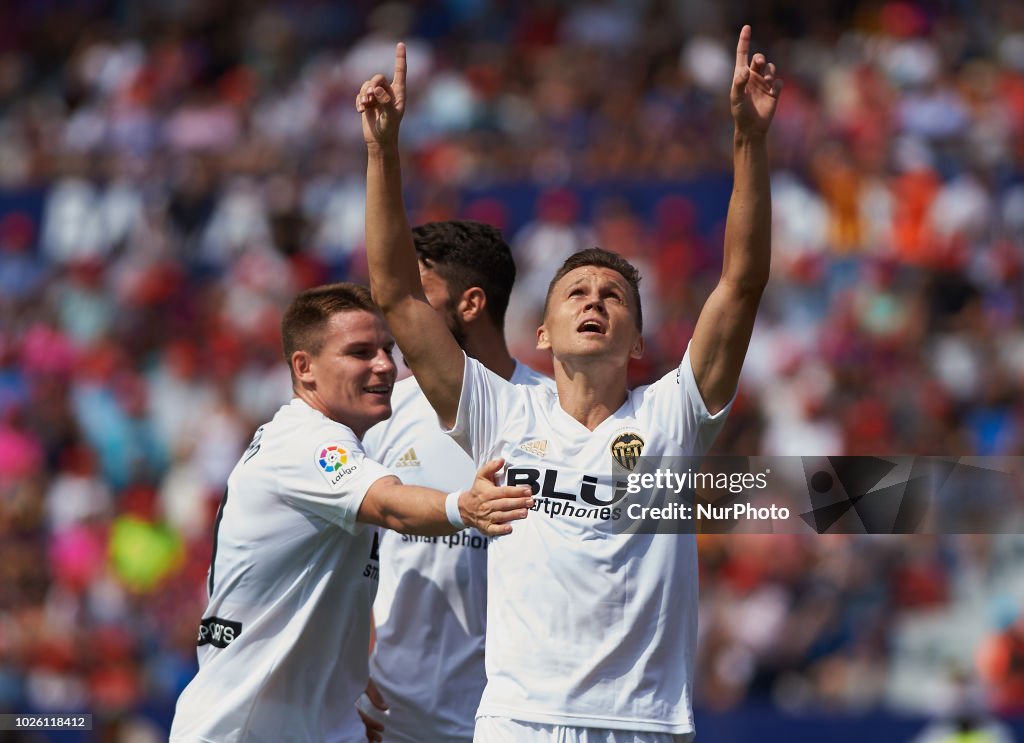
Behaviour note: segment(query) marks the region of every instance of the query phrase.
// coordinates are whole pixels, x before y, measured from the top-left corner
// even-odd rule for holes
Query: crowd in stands
[[[632,380],[642,384],[674,367],[719,270],[733,136],[727,98],[739,25],[752,23],[755,49],[768,49],[786,84],[771,136],[774,211],[773,270],[733,412],[714,451],[748,455],[929,454],[1017,456],[1024,453],[1024,9],[1016,0],[827,3],[678,0],[335,2],[331,0],[48,0],[9,4],[0,28],[0,711],[81,709],[114,716],[169,707],[192,673],[215,515],[227,476],[254,431],[291,393],[279,346],[279,314],[296,291],[324,281],[367,278],[362,247],[364,152],[353,96],[370,71],[389,71],[396,39],[408,45],[411,99],[402,132],[412,220],[472,218],[501,226],[515,251],[520,274],[507,325],[515,354],[543,368],[532,338],[547,281],[565,255],[594,244],[626,254],[642,270],[648,349]],[[1023,606],[1004,578],[1024,563],[1016,541],[981,537],[702,537],[702,635],[698,703],[719,710],[765,697],[785,708],[860,709],[889,702],[894,630],[906,617],[951,610],[968,594],[989,638],[960,653],[985,705],[1004,713],[1024,711]]]

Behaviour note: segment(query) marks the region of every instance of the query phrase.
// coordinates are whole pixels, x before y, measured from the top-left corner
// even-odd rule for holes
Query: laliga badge
[[[315,456],[317,467],[326,480],[332,490],[338,489],[344,481],[359,470],[359,466],[356,455],[344,448],[341,444],[329,442],[316,447]]]

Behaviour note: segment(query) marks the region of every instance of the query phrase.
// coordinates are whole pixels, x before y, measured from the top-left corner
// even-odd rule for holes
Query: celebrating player
[[[383,531],[380,550],[380,584],[374,606],[376,639],[370,664],[372,700],[390,708],[384,721],[379,715],[365,716],[370,739],[411,743],[428,740],[471,741],[475,714],[484,686],[484,638],[486,602],[487,538],[468,530],[450,539],[416,538]],[[412,233],[427,301],[442,317],[466,354],[512,384],[554,384],[550,379],[515,361],[509,354],[503,332],[505,312],[517,271],[509,247],[496,228],[472,221],[446,221],[417,226]],[[392,417],[371,429],[363,441],[367,454],[399,474],[404,482],[451,491],[473,480],[474,465],[464,451],[438,427],[437,417],[413,377],[396,384]]]
[[[425,301],[402,199],[398,136],[405,105],[405,47],[398,45],[393,82],[379,75],[364,83],[356,99],[368,151],[366,231],[372,290],[426,396],[453,436],[478,463],[499,454],[507,460],[506,483],[528,483],[538,499],[534,514],[510,535],[493,541],[488,562],[487,684],[477,715],[477,741],[681,741],[693,736],[691,703],[696,634],[697,576],[695,537],[615,533],[597,527],[619,516],[612,455],[628,470],[638,456],[697,456],[706,450],[723,423],[736,387],[770,264],[770,202],[766,137],[782,87],[762,53],[749,59],[750,27],[740,32],[730,100],[734,124],[734,186],[727,219],[722,277],[704,306],[679,367],[651,385],[630,391],[627,386],[627,362],[643,353],[642,317],[635,269],[620,256],[595,248],[571,256],[551,280],[537,346],[552,353],[558,396],[541,388],[512,386],[461,353],[450,331]]]
[[[391,353],[394,342],[365,287],[337,283],[303,292],[290,304],[282,323],[283,352],[292,374],[294,398],[260,429],[231,474],[218,517],[214,553],[209,574],[209,603],[198,633],[199,672],[179,698],[170,738],[175,741],[334,741],[345,743],[365,740],[365,732],[353,705],[367,682],[370,610],[378,578],[378,548],[375,530],[360,528],[365,523],[421,535],[452,535],[465,521],[489,536],[510,533],[510,521],[524,517],[531,501],[521,488],[498,488],[488,481],[502,464],[496,460],[482,467],[471,491],[449,495],[422,487],[404,486],[386,468],[364,457],[360,441],[366,430],[392,413],[390,399],[396,372]]]

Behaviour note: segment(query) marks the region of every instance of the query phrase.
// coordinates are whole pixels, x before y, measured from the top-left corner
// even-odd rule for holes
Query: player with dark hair
[[[502,462],[493,460],[481,469],[471,491],[450,493],[401,484],[387,469],[365,457],[359,442],[368,428],[391,415],[390,399],[396,373],[391,354],[394,342],[366,288],[349,284],[337,284],[304,291],[289,306],[282,321],[282,346],[293,380],[294,398],[259,430],[231,474],[216,522],[215,546],[209,574],[209,602],[198,632],[199,672],[179,698],[170,738],[175,741],[295,741],[348,743],[366,739],[354,705],[366,682],[371,609],[378,573],[378,535],[362,524],[374,524],[410,534],[450,536],[469,523],[489,536],[511,532],[510,521],[524,517],[531,501],[521,488],[496,487],[490,481]]]
[[[379,588],[374,607],[376,639],[370,664],[371,681],[362,710],[369,740],[408,743],[428,740],[471,741],[475,714],[485,684],[484,647],[488,538],[468,530],[452,538],[418,538],[385,531],[381,535]],[[448,327],[462,349],[489,370],[515,384],[554,384],[551,380],[516,362],[509,354],[502,329],[516,270],[509,246],[495,227],[471,221],[444,221],[421,225],[411,230],[426,298]],[[437,417],[413,377],[396,384],[392,417],[371,429],[363,441],[367,454],[396,472],[406,482],[449,491],[472,479],[475,465],[465,452],[438,427]]]
[[[412,229],[415,248],[421,265],[435,274],[444,282],[451,297],[460,297],[472,287],[479,287],[487,298],[486,311],[493,327],[500,331],[504,329],[504,320],[516,274],[516,267],[509,247],[498,229],[490,225],[468,220],[454,220],[426,223]],[[449,328],[455,332],[453,318],[454,308],[445,307],[445,313],[449,321]]]
[[[372,290],[431,406],[477,463],[500,453],[507,461],[506,483],[528,484],[539,499],[534,513],[511,535],[492,541],[488,564],[487,684],[477,715],[476,741],[644,741],[648,743],[689,740],[693,736],[692,695],[697,613],[696,537],[616,532],[607,525],[623,518],[612,455],[630,449],[618,466],[629,470],[639,454],[656,457],[700,456],[710,446],[729,410],[769,272],[771,211],[766,139],[782,85],[762,53],[749,58],[750,27],[740,31],[730,100],[734,124],[734,184],[726,225],[722,275],[702,310],[679,367],[651,385],[628,390],[627,363],[643,353],[635,277],[630,267],[615,268],[617,257],[604,251],[571,261],[550,288],[536,345],[552,353],[557,395],[542,388],[510,385],[461,353],[449,331],[425,301],[402,198],[398,132],[405,105],[406,63],[404,45],[397,46],[394,81],[378,75],[364,83],[356,99],[368,150],[366,238]]]

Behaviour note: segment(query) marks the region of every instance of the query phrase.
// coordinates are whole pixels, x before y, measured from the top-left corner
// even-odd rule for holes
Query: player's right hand
[[[747,136],[765,137],[774,115],[783,86],[782,80],[776,77],[776,65],[768,61],[763,53],[756,53],[751,61],[749,53],[752,30],[749,25],[745,25],[740,32],[736,53],[736,64],[730,98],[731,109],[737,130]]]
[[[405,106],[405,88],[407,63],[405,45],[401,42],[396,45],[394,74],[392,82],[388,83],[384,74],[378,74],[363,83],[356,98],[356,110],[362,114],[362,126],[365,142],[369,146],[397,145],[399,129]]]
[[[487,462],[478,470],[472,488],[462,493],[458,501],[460,513],[465,524],[474,527],[486,536],[501,536],[512,532],[512,526],[510,522],[526,518],[534,503],[530,488],[525,486],[495,486],[495,478],[498,472],[504,465],[504,460],[496,459]]]

